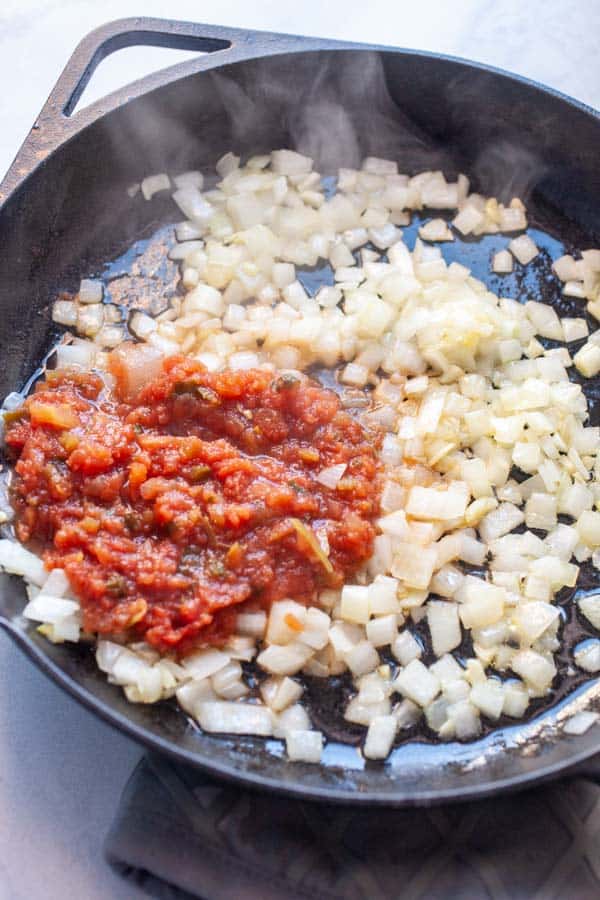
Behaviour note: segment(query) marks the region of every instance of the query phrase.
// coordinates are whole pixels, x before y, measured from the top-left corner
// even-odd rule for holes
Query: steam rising
[[[539,182],[545,174],[547,167],[533,150],[518,145],[505,138],[487,146],[484,152],[479,155],[473,167],[473,172],[482,183],[490,186],[490,192],[506,203],[514,196],[527,200],[535,184]]]
[[[325,175],[335,174],[340,167],[356,168],[367,155],[394,159],[404,174],[440,169],[452,181],[461,170],[472,178],[472,188],[507,203],[515,195],[525,200],[547,170],[533,141],[553,124],[530,110],[530,127],[523,130],[519,111],[510,95],[504,96],[496,76],[467,69],[444,82],[433,60],[430,66],[416,60],[408,65],[393,54],[364,51],[333,52],[276,55],[210,71],[170,86],[166,95],[144,97],[118,113],[120,126],[107,128],[113,151],[133,181],[161,170],[174,174],[194,167],[211,173],[219,156],[230,150],[245,157],[283,147],[293,148],[313,158],[316,170]]]
[[[553,129],[556,125],[541,112],[536,112],[534,122],[531,109],[524,111],[513,102],[508,105],[506,100],[498,99],[498,76],[479,72],[475,78],[473,72],[464,72],[452,79],[446,86],[445,99],[451,110],[451,131],[456,141],[467,150],[463,167],[469,176],[475,179],[477,189],[506,203],[515,196],[527,201],[534,187],[546,176],[548,169],[533,141],[539,144],[546,129]],[[474,116],[473,109],[481,109],[483,96],[487,101],[486,115]],[[525,114],[530,120],[531,131],[522,127]]]
[[[423,117],[431,121],[430,103],[439,104],[439,132],[451,132],[448,142],[435,139],[418,125],[419,109],[412,109],[412,116],[402,110],[402,82],[395,81],[396,100],[391,96],[381,53],[361,51],[323,55],[310,54],[255,61],[243,70],[243,75],[214,72],[210,77],[216,93],[228,116],[232,150],[252,153],[287,145],[314,158],[316,168],[324,174],[333,174],[340,166],[357,168],[364,157],[372,155],[397,160],[401,172],[414,173],[428,169],[443,169],[450,178],[463,169],[475,177],[477,187],[508,202],[514,195],[526,199],[534,185],[543,177],[546,169],[534,147],[525,145],[524,134],[515,132],[514,140],[506,137],[510,124],[505,117],[499,122],[491,105],[489,115],[473,121],[473,102],[477,93],[477,109],[481,107],[481,92],[489,88],[493,97],[494,80],[487,81],[485,75],[463,74],[448,82],[443,94],[432,97],[427,85],[423,85]]]
[[[228,115],[235,147],[251,144],[267,149],[273,148],[275,134],[288,145],[312,157],[318,170],[325,174],[333,174],[340,166],[357,167],[365,156],[376,155],[396,159],[402,171],[418,171],[434,166],[439,167],[448,164],[448,155],[426,136],[410,118],[403,114],[389,93],[381,56],[373,52],[350,53],[327,55],[321,60],[312,53],[303,57],[261,60],[244,73],[244,86],[233,77],[213,72],[212,81]]]

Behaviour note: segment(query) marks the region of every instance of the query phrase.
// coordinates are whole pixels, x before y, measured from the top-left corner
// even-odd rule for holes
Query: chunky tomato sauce
[[[337,395],[302,376],[277,375],[261,370],[209,373],[200,364],[178,356],[165,361],[162,372],[131,401],[119,387],[121,373],[118,356],[114,358],[117,389],[109,393],[99,375],[50,371],[7,426],[6,441],[17,457],[12,492],[18,538],[42,549],[47,566],[64,568],[81,603],[86,631],[142,638],[162,652],[184,653],[201,644],[218,643],[234,630],[237,610],[267,607],[285,596],[309,602],[320,588],[339,585],[371,554],[378,508],[378,440],[342,409]],[[323,469],[343,462],[347,467],[335,490],[322,486],[315,476]]]

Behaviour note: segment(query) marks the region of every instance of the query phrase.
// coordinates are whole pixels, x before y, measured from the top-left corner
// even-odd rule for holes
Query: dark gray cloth
[[[116,869],[159,900],[390,900],[395,897],[404,900],[559,900],[598,900],[600,896],[600,759],[561,781],[522,793],[491,798],[467,804],[412,810],[366,810],[327,806],[244,790],[150,755],[138,765],[124,791],[118,814],[106,842],[107,858]]]

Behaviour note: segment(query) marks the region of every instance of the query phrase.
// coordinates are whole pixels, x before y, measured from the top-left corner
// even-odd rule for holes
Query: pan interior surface
[[[23,387],[57,337],[50,321],[50,304],[61,290],[73,290],[83,276],[102,275],[110,292],[126,276],[128,264],[179,216],[167,193],[149,202],[126,195],[129,185],[159,171],[212,170],[217,159],[228,150],[247,155],[294,145],[324,161],[323,172],[339,164],[353,166],[366,154],[395,158],[402,173],[435,168],[472,174],[477,190],[504,198],[524,194],[533,225],[530,232],[542,250],[540,261],[524,274],[501,279],[490,273],[491,256],[507,242],[501,235],[454,242],[443,254],[466,265],[496,293],[551,301],[558,296],[549,261],[562,253],[597,245],[600,229],[600,175],[595,164],[600,122],[588,112],[534,86],[458,62],[418,54],[337,50],[294,54],[253,60],[188,77],[130,102],[83,130],[43,162],[6,203],[0,215],[3,254],[0,290],[1,394]],[[526,724],[507,724],[470,744],[429,742],[418,736],[396,747],[386,765],[364,761],[356,747],[330,736],[321,767],[287,762],[280,741],[215,737],[201,733],[170,701],[153,706],[133,705],[97,671],[89,645],[52,645],[27,628],[20,616],[25,594],[18,580],[3,576],[0,612],[34,660],[93,710],[151,746],[219,774],[262,786],[334,801],[398,805],[467,797],[515,786],[552,774],[595,751],[595,729],[579,737],[559,735],[554,723],[566,706],[592,702],[599,688],[592,682],[575,681]],[[164,271],[148,265],[139,295],[162,294]],[[310,710],[323,728],[336,700],[327,689]],[[563,315],[576,315],[577,301],[567,301],[558,308]],[[418,225],[418,216],[404,234],[412,248]],[[312,288],[323,274],[317,271],[300,274]],[[598,407],[593,403],[593,425],[598,424]]]

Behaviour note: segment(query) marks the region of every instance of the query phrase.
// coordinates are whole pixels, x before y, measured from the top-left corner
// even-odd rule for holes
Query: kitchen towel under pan
[[[587,763],[568,778],[517,794],[495,796],[464,804],[423,809],[362,809],[327,805],[245,790],[153,755],[141,760],[124,791],[121,806],[106,842],[107,859],[120,873],[159,900],[352,900],[550,900],[596,900],[600,895],[600,758]]]

